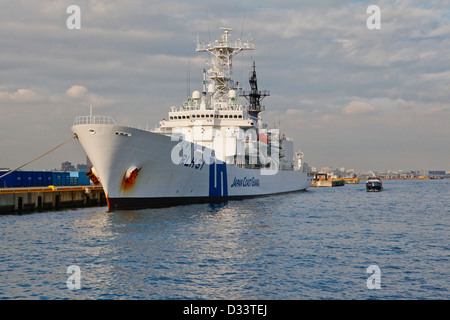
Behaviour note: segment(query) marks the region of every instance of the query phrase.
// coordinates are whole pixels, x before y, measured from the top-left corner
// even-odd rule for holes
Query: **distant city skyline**
[[[201,90],[202,69],[206,68],[205,55],[195,53],[195,39],[206,42],[220,34],[219,27],[231,27],[233,39],[255,39],[255,51],[234,57],[234,78],[247,90],[251,65],[255,60],[260,90],[270,90],[271,96],[263,100],[267,110],[261,116],[271,126],[280,126],[282,133],[294,138],[296,150],[304,151],[304,161],[317,168],[328,166],[336,168],[345,167],[357,170],[450,170],[450,63],[450,5],[441,1],[332,1],[264,1],[235,1],[224,4],[219,1],[135,1],[131,2],[83,0],[76,3],[81,9],[80,30],[69,30],[66,22],[70,15],[66,11],[73,1],[2,1],[0,10],[0,167],[15,168],[44,153],[71,136],[70,127],[75,116],[88,114],[91,105],[95,114],[110,115],[119,123],[153,128],[165,117],[171,105],[181,105],[192,90]],[[24,168],[30,170],[58,168],[63,161],[84,163],[86,157],[78,142],[73,140],[51,154]],[[368,8],[373,3],[381,8],[381,28],[372,30],[367,28]]]

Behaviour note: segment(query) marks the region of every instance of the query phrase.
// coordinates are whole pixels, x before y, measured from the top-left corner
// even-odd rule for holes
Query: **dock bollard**
[[[90,206],[90,202],[91,194],[92,194],[90,189],[87,186],[85,189],[85,200],[86,198],[85,204],[86,206]]]

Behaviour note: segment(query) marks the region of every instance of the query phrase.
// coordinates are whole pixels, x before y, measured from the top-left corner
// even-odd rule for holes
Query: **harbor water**
[[[130,211],[107,212],[105,206],[27,214],[0,216],[0,299],[152,299],[263,299],[267,300],[352,299],[450,299],[450,179],[442,180],[383,180],[384,192],[366,192],[364,183],[332,188],[311,188],[305,192],[223,203]],[[375,280],[380,288],[370,288],[368,268],[374,265],[380,269]],[[69,288],[68,278],[73,276],[71,265],[79,269],[78,288]]]

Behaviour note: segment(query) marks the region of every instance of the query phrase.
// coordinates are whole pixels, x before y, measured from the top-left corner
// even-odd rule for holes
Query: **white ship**
[[[89,174],[92,181],[103,186],[107,199],[109,210],[135,209],[208,202],[217,202],[305,190],[310,186],[312,178],[301,169],[301,160],[293,152],[293,140],[279,133],[279,129],[271,129],[261,120],[261,112],[266,109],[261,103],[262,99],[270,94],[266,91],[258,91],[254,62],[250,77],[251,90],[243,91],[233,79],[232,58],[241,51],[254,49],[253,41],[231,40],[229,28],[221,28],[223,34],[220,40],[203,44],[197,41],[196,51],[210,53],[209,70],[203,70],[202,91],[194,91],[181,107],[171,107],[167,120],[161,121],[159,127],[153,130],[140,129],[119,125],[109,116],[92,115],[76,117],[72,129],[93,165]],[[245,104],[239,104],[240,97],[244,98]]]

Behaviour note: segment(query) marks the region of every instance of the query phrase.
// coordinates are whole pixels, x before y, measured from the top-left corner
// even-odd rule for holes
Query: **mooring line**
[[[57,149],[72,139],[76,138],[77,136],[75,133],[74,135],[50,150],[43,154],[24,164],[23,165],[0,176],[0,178],[2,178],[11,173],[21,169],[22,168],[31,163],[41,158]]]

